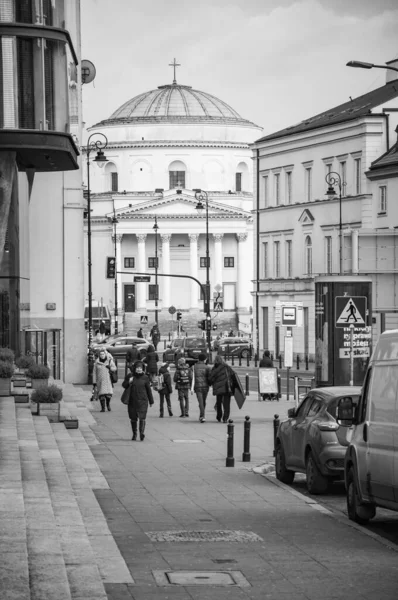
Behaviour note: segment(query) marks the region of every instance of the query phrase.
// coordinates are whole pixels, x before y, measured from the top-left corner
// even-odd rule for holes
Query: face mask
[[[139,368],[137,369],[136,370],[136,374],[142,374],[143,372],[143,370]]]

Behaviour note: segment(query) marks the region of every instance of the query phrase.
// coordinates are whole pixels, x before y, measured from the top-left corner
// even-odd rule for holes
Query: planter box
[[[27,394],[19,394],[15,395],[14,393],[14,399],[15,403],[28,403],[29,401],[29,395]]]
[[[11,378],[0,378],[0,396],[10,396],[11,394]]]
[[[60,403],[37,403],[37,415],[42,416],[47,416],[50,422],[59,422],[60,412]]]
[[[79,425],[78,419],[76,418],[68,418],[70,419],[66,419],[63,421],[66,429],[77,429]]]
[[[26,387],[26,378],[24,377],[16,378],[14,377],[12,381],[13,385],[13,388]]]
[[[31,379],[31,385],[32,389],[37,389],[42,386],[48,386],[48,379]]]

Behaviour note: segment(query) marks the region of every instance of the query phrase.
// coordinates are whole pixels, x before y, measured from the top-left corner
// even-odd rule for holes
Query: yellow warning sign
[[[344,326],[346,327],[352,324],[355,326],[364,326],[365,322],[364,318],[366,314],[361,315],[361,311],[356,304],[361,304],[361,308],[363,311],[363,302],[356,303],[352,297],[336,297],[336,313],[337,318],[336,322],[336,326]],[[362,300],[362,297],[359,298]],[[338,300],[341,302],[337,302]],[[343,304],[341,301],[343,300]]]

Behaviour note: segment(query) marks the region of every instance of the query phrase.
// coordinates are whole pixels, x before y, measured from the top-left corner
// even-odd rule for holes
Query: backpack
[[[178,374],[178,383],[184,386],[185,386],[189,387],[190,383],[189,372],[189,368],[185,367],[179,369]]]
[[[158,377],[157,390],[160,391],[164,389],[165,388],[164,375],[163,373],[159,373]]]

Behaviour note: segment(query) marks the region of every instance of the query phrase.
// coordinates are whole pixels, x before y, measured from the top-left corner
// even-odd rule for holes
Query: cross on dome
[[[173,60],[173,63],[169,63],[169,66],[172,66],[174,70],[174,75],[173,84],[175,85],[177,84],[176,77],[176,67],[181,66],[181,64],[177,63],[175,57]]]

